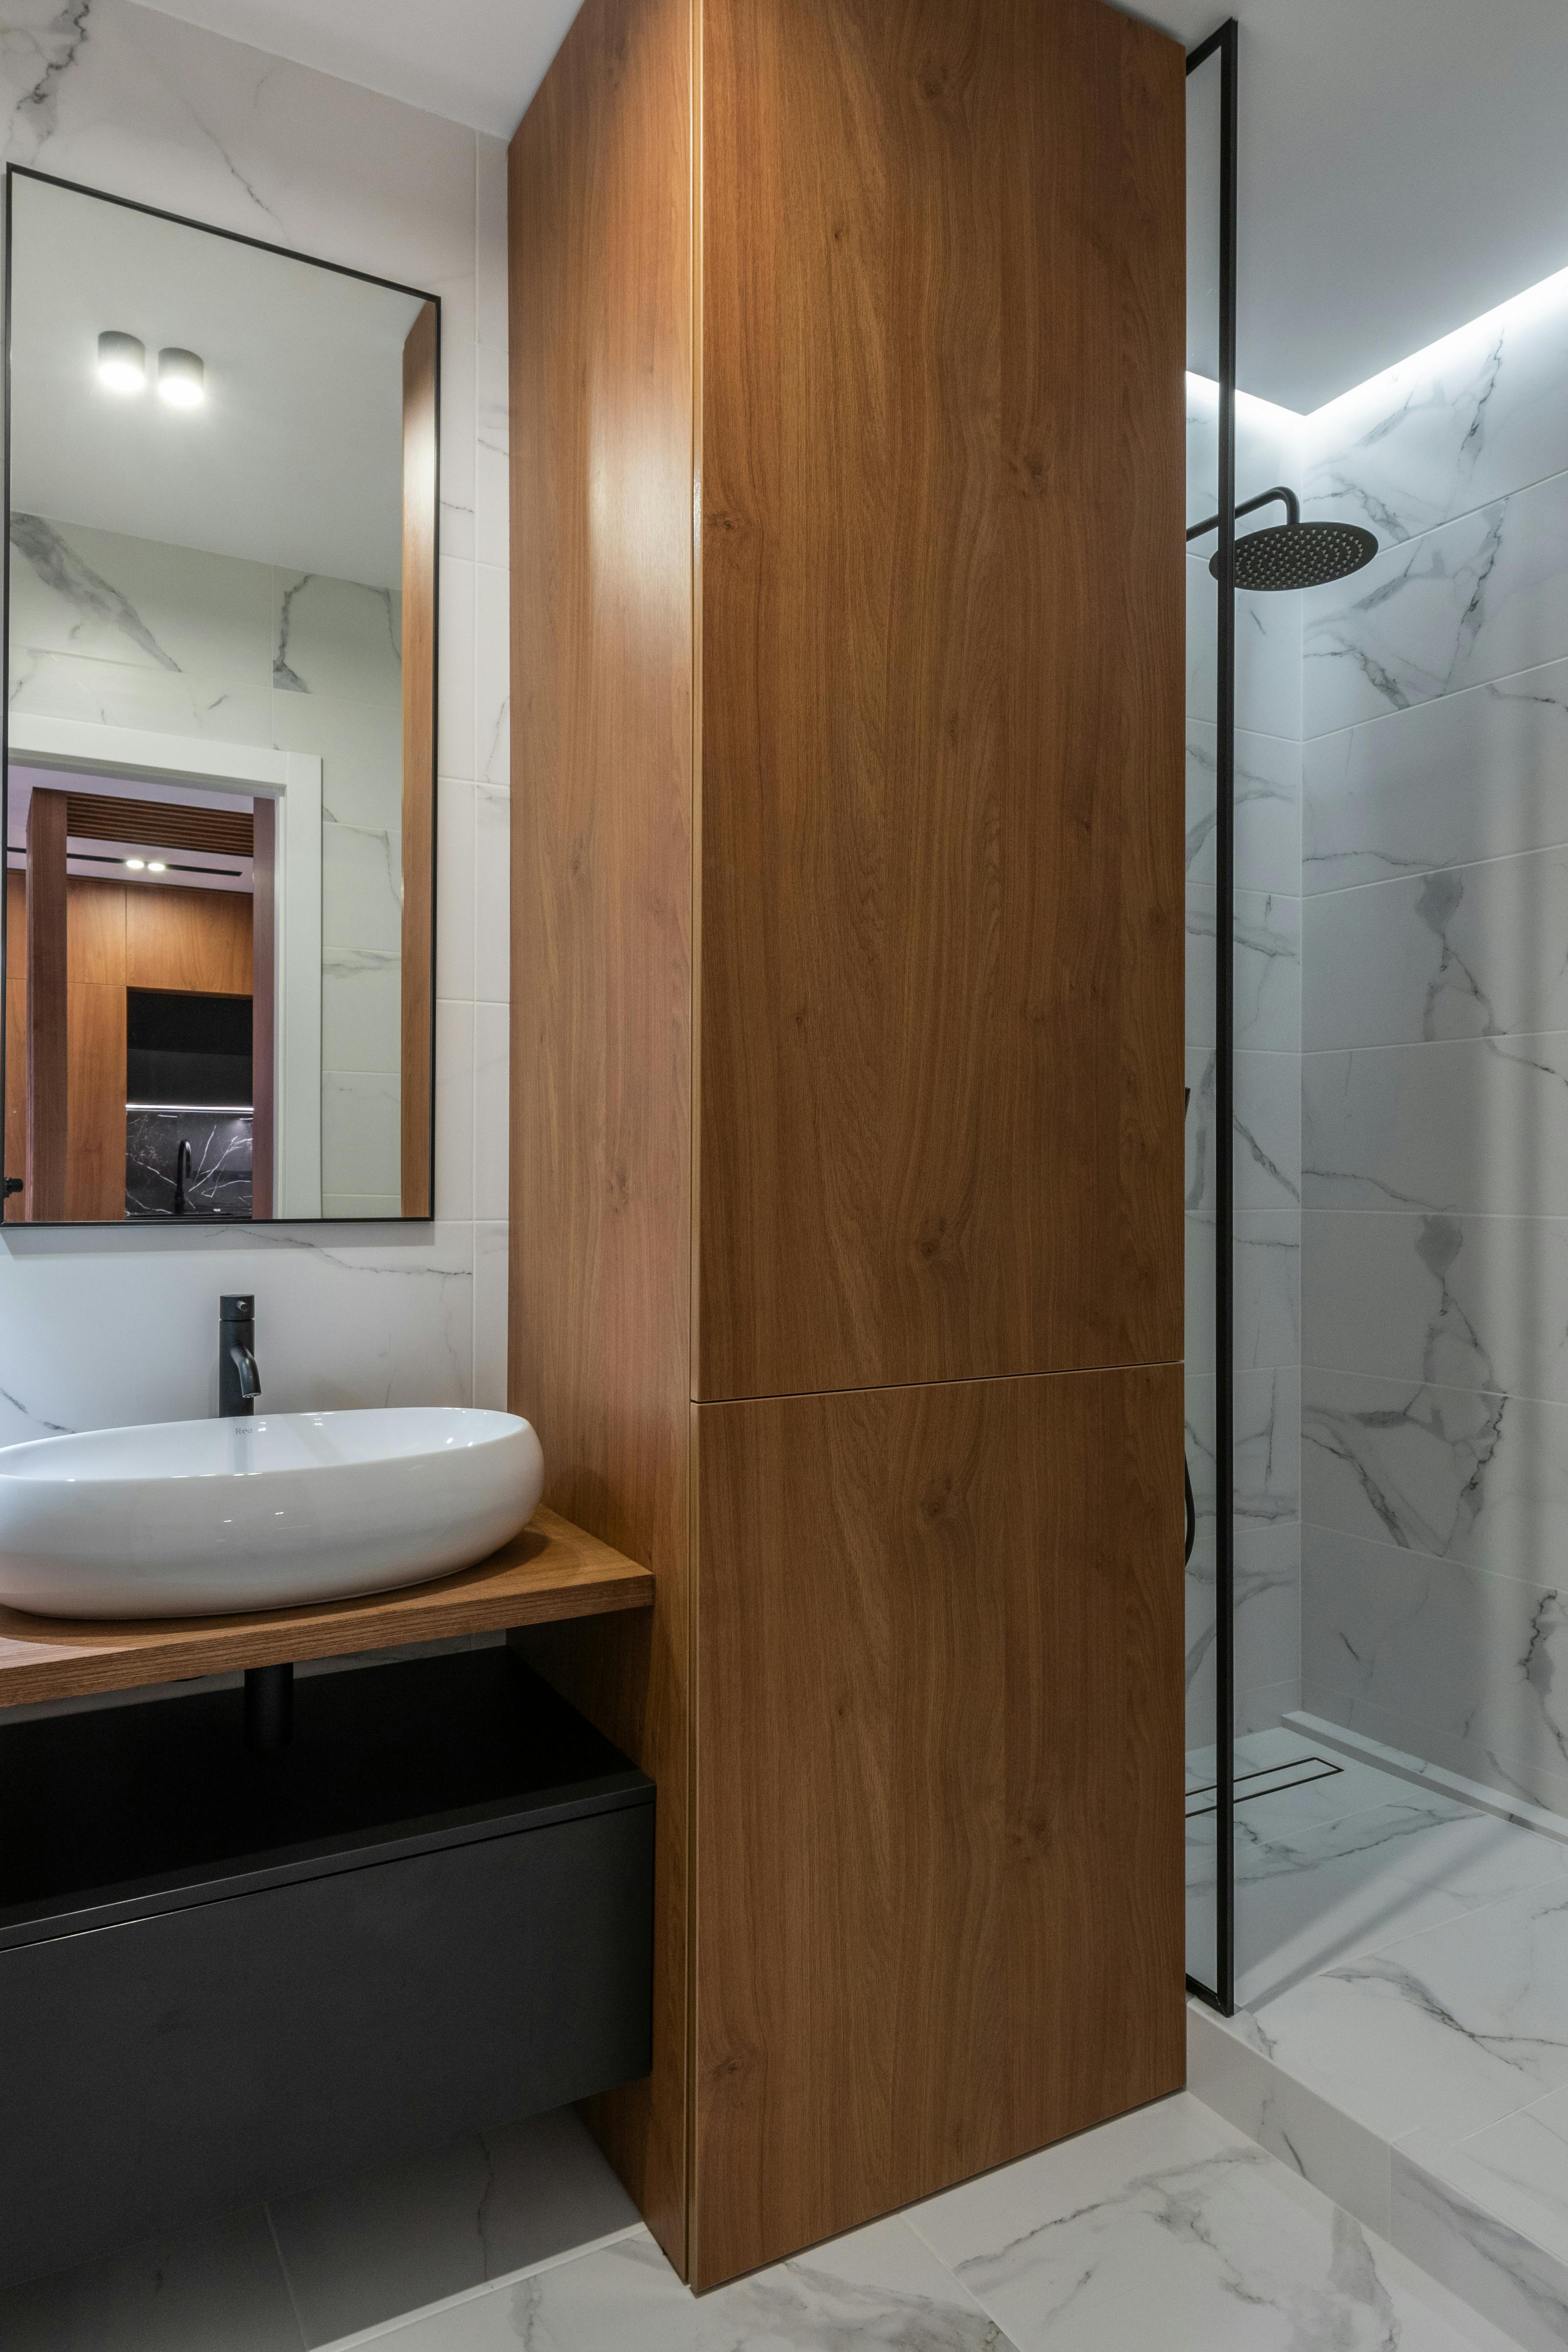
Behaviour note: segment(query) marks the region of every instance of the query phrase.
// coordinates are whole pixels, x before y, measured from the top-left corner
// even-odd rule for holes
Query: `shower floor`
[[[1259,2137],[1270,2099],[1278,2131],[1295,2086],[1310,2095],[1296,2121],[1319,2153],[1300,2168],[1375,2228],[1390,2226],[1382,2197],[1405,2201],[1407,2233],[1429,2232],[1426,2263],[1462,2294],[1527,2344],[1568,2342],[1568,1843],[1281,1727],[1238,1739],[1236,1804],[1237,2016],[1223,2022],[1194,2008],[1194,2088]],[[1188,1756],[1188,1929],[1198,1939],[1212,1915],[1215,1860],[1212,1751]],[[1247,2088],[1237,2043],[1266,2064]],[[1202,2079],[1229,2076],[1226,2099]]]

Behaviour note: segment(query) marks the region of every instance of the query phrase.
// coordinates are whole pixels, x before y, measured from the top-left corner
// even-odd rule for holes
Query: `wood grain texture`
[[[5,928],[5,1171],[6,1175],[25,1178],[26,1164],[26,875],[20,871],[6,872]],[[5,1200],[5,1217],[20,1222],[25,1213],[25,1196],[18,1194]]]
[[[485,1561],[445,1578],[394,1592],[286,1611],[216,1617],[108,1622],[47,1618],[0,1606],[0,1706],[146,1685],[260,1665],[367,1651],[562,1618],[649,1610],[655,1589],[650,1572],[543,1507],[525,1530]]]
[[[250,994],[253,984],[252,900],[249,895],[169,886],[122,885],[125,900],[125,986],[204,993]]]
[[[517,133],[510,151],[512,508],[512,856],[510,1399],[540,1430],[552,1504],[654,1570],[658,1599],[650,1620],[531,1640],[529,1656],[656,1780],[658,1792],[653,2074],[596,2105],[601,2141],[677,2269],[683,2268],[686,2198],[689,1320],[692,805],[690,38],[689,0],[586,0]]]
[[[425,1217],[433,1213],[433,1030],[437,585],[437,478],[438,315],[435,303],[426,303],[405,341],[403,363],[402,743],[403,755],[402,851],[401,1202],[405,1216]]]
[[[66,794],[39,786],[30,795],[26,852],[26,1118],[28,1150],[25,1202],[28,1221],[59,1220],[67,1213],[68,1115],[68,996]]]
[[[700,1407],[695,2036],[692,2281],[702,2288],[1177,2088],[1184,2078],[1182,1747],[1181,1369],[1172,1366]]]
[[[255,803],[252,916],[252,1220],[266,1220],[273,1217],[276,1141],[275,1106],[276,1050],[277,911],[276,883],[277,810],[275,801],[258,796]]]
[[[703,51],[700,1397],[710,1399],[1163,1360],[1181,1353],[1183,57],[1173,41],[1092,0],[707,0]]]
[[[93,839],[136,846],[184,847],[217,856],[249,857],[253,853],[253,818],[248,811],[192,807],[182,803],[133,800],[73,792],[68,793],[68,829],[71,840]]]
[[[118,1222],[125,1217],[127,1145],[127,1000],[124,983],[79,982],[73,978],[68,987],[68,1128],[69,1145],[64,1213],[68,1221]]]

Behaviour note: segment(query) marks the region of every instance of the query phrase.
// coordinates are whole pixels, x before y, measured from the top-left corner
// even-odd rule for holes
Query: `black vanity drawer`
[[[531,1829],[476,1820],[470,1757],[464,1822],[424,1808],[417,1822],[386,1821],[355,1853],[296,1837],[271,1875],[253,1841],[238,1870],[212,1857],[207,1897],[187,1861],[159,1892],[141,1853],[108,1906],[79,1887],[48,1923],[35,1916],[0,1955],[0,2280],[65,2266],[234,2204],[302,2190],[465,2133],[561,2105],[646,2073],[650,2063],[653,1786],[606,1748],[620,1771],[516,1795],[516,1811],[550,1816]],[[425,1700],[491,1698],[553,1727],[560,1703],[497,1658],[484,1669],[405,1676],[405,1689]],[[305,1753],[327,1765],[334,1708],[365,1730],[363,1678],[341,1675],[339,1694],[302,1685],[320,1718]],[[121,1739],[183,1735],[180,1717],[157,1725],[116,1727]]]

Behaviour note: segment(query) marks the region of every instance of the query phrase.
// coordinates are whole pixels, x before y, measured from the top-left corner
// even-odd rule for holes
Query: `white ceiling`
[[[403,344],[420,306],[418,299],[100,199],[26,179],[16,182],[13,216],[12,369],[12,507],[48,519],[388,588],[401,586]],[[105,390],[96,376],[97,335],[110,328],[142,339],[153,367],[163,346],[191,348],[205,360],[207,399],[195,410],[172,409],[151,390],[128,398]]]
[[[1242,26],[1241,286],[1240,380],[1246,389],[1296,409],[1310,409],[1568,264],[1568,0],[1230,0]],[[514,128],[575,12],[574,0],[155,0],[165,12],[505,136]],[[1192,46],[1226,13],[1226,0],[1140,0],[1135,9]]]

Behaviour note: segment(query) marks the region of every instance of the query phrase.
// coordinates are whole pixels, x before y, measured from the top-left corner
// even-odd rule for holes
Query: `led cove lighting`
[[[205,365],[198,354],[178,347],[164,347],[158,355],[158,389],[161,398],[169,404],[180,407],[195,407],[205,400]]]
[[[145,868],[146,861],[139,857],[128,857],[123,861],[128,869],[139,871]]]
[[[154,860],[149,862],[146,870],[152,873],[162,873],[167,870],[164,862]]]
[[[106,331],[98,337],[98,371],[100,382],[108,388],[121,394],[137,394],[145,389],[147,375],[145,347],[138,338],[121,331]]]

